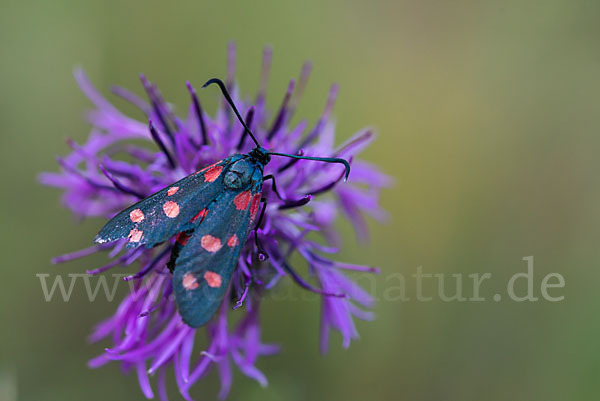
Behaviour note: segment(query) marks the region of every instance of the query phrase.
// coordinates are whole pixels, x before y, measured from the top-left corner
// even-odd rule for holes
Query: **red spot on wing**
[[[220,162],[216,162],[196,172],[198,173],[195,174],[199,174],[204,172],[215,166],[219,163],[221,162],[219,161]]]
[[[167,193],[169,197],[170,196],[171,196],[175,194],[179,189],[179,187],[175,186],[170,188],[169,189]]]
[[[180,209],[179,205],[175,202],[171,201],[168,201],[163,204],[163,210],[166,215],[170,218],[174,218],[178,216]]]
[[[187,243],[190,237],[186,232],[180,232],[177,236],[176,238],[176,242],[183,246],[185,246]]]
[[[207,214],[208,212],[209,211],[205,208],[199,212],[189,221],[194,222],[195,222],[199,219],[201,219],[201,223]]]
[[[202,237],[201,242],[201,246],[206,250],[212,253],[216,253],[217,251],[221,249],[222,245],[220,239],[208,234]]]
[[[189,273],[188,273],[183,276],[182,283],[183,287],[187,290],[192,290],[198,288],[199,284],[196,278],[193,274]]]
[[[143,231],[135,229],[132,229],[129,234],[129,242],[138,242],[142,239],[143,235]]]
[[[217,288],[221,286],[222,282],[222,280],[221,276],[217,273],[209,271],[208,271],[204,273],[204,278],[209,286],[213,288]]]
[[[221,173],[223,169],[223,166],[213,166],[208,169],[204,174],[204,178],[206,182],[213,182],[218,178]]]
[[[145,217],[143,212],[139,209],[134,209],[136,210],[131,211],[129,215],[131,221],[137,223],[143,221]]]
[[[250,201],[251,196],[251,192],[249,191],[244,191],[236,196],[234,199],[234,203],[236,207],[237,210],[245,210],[247,207]]]
[[[252,199],[251,209],[250,207],[251,220],[254,220],[258,211],[260,203],[261,198],[261,194],[259,193],[255,193]]]
[[[239,245],[239,240],[236,234],[234,234],[228,239],[227,244],[230,247],[234,247],[238,245]]]

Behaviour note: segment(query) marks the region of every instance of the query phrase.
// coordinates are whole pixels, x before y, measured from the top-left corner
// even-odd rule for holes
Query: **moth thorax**
[[[248,184],[252,177],[255,167],[252,163],[245,159],[236,161],[232,164],[226,173],[224,177],[224,182],[225,186],[231,189],[238,189]]]

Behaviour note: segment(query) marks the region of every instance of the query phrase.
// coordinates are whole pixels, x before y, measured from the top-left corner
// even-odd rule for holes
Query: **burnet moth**
[[[176,236],[168,266],[172,274],[173,290],[179,313],[186,324],[194,328],[200,327],[209,321],[223,300],[242,249],[257,217],[261,202],[265,205],[254,228],[258,228],[266,206],[266,199],[261,199],[262,185],[265,180],[273,179],[273,190],[277,193],[274,176],[264,176],[264,167],[269,163],[271,156],[278,156],[343,164],[345,168],[345,179],[349,176],[350,166],[346,160],[339,158],[316,157],[270,152],[263,148],[242,118],[222,81],[213,77],[202,86],[217,84],[249,137],[254,141],[256,147],[247,154],[235,154],[184,178],[127,208],[108,221],[95,238],[96,244],[128,238],[128,248],[142,245],[151,248]],[[261,247],[257,240],[256,246]]]

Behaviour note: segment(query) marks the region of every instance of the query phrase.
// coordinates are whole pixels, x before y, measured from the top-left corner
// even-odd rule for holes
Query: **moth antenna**
[[[216,78],[212,78],[205,83],[202,87],[202,89],[212,84],[217,84],[220,88],[225,98],[233,110],[237,117],[239,121],[243,126],[248,135],[249,135],[256,145],[257,147],[261,147],[254,135],[244,121],[236,107],[224,83],[220,79]]]
[[[344,159],[340,158],[332,158],[316,157],[306,156],[294,155],[282,153],[272,152],[268,152],[269,155],[282,156],[291,158],[296,159],[311,160],[320,161],[328,163],[336,163],[343,164],[345,167],[344,181],[347,181],[350,171],[350,165],[348,161]]]
[[[247,126],[251,126],[252,124],[255,109],[252,105],[247,112],[245,121]],[[237,149],[238,151],[243,147],[247,134],[248,133],[244,130],[237,145]]]

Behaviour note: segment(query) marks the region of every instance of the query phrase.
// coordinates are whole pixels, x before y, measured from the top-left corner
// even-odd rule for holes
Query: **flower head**
[[[139,270],[124,279],[133,283],[134,290],[123,300],[114,314],[95,328],[90,340],[112,339],[113,345],[88,363],[95,367],[118,360],[125,371],[135,370],[144,396],[153,397],[150,377],[156,373],[159,397],[166,400],[165,379],[167,366],[173,366],[178,387],[185,398],[190,400],[189,389],[213,367],[217,369],[221,382],[220,398],[226,397],[232,382],[232,365],[264,386],[267,378],[254,366],[259,356],[277,353],[277,345],[262,343],[259,316],[260,299],[282,279],[287,278],[322,296],[321,331],[321,351],[327,352],[329,329],[340,331],[345,348],[358,335],[352,318],[371,319],[371,312],[361,309],[372,307],[373,299],[346,275],[345,270],[377,272],[376,268],[339,262],[323,255],[336,253],[341,242],[334,225],[338,211],[350,220],[360,240],[367,237],[364,214],[385,220],[385,213],[378,205],[379,191],[391,181],[373,165],[357,159],[357,155],[375,138],[371,130],[363,130],[339,147],[334,146],[335,125],[330,115],[337,95],[337,85],[332,86],[322,114],[316,123],[310,127],[305,120],[292,127],[290,122],[310,73],[310,64],[305,64],[297,81],[291,80],[278,111],[271,117],[264,105],[272,51],[265,49],[259,90],[253,102],[242,99],[234,80],[234,46],[230,45],[226,84],[248,125],[265,148],[292,154],[344,158],[353,165],[349,182],[343,182],[344,170],[342,165],[275,157],[265,168],[265,176],[271,174],[277,177],[277,188],[265,181],[262,194],[270,200],[260,228],[250,234],[241,255],[225,300],[207,327],[208,344],[195,344],[196,331],[182,322],[171,296],[173,290],[167,265],[174,240],[154,248],[125,248],[126,239],[103,244],[57,258],[54,262],[63,262],[98,252],[106,252],[111,261],[106,265],[87,272],[95,275],[116,266],[139,265]],[[187,82],[191,100],[186,117],[178,116],[153,84],[141,75],[148,102],[120,87],[112,91],[139,108],[150,122],[135,120],[120,112],[95,89],[82,71],[77,70],[74,77],[96,108],[88,115],[93,128],[86,143],[81,145],[69,140],[72,151],[66,158],[58,158],[61,173],[42,173],[41,183],[63,189],[62,203],[78,217],[111,217],[131,204],[210,164],[236,153],[248,153],[253,146],[225,103],[220,105],[213,118],[204,111],[194,87]],[[316,285],[301,276],[289,262],[294,253],[305,259]],[[234,328],[227,319],[234,312],[242,316]],[[322,234],[325,244],[315,242],[311,233]]]

